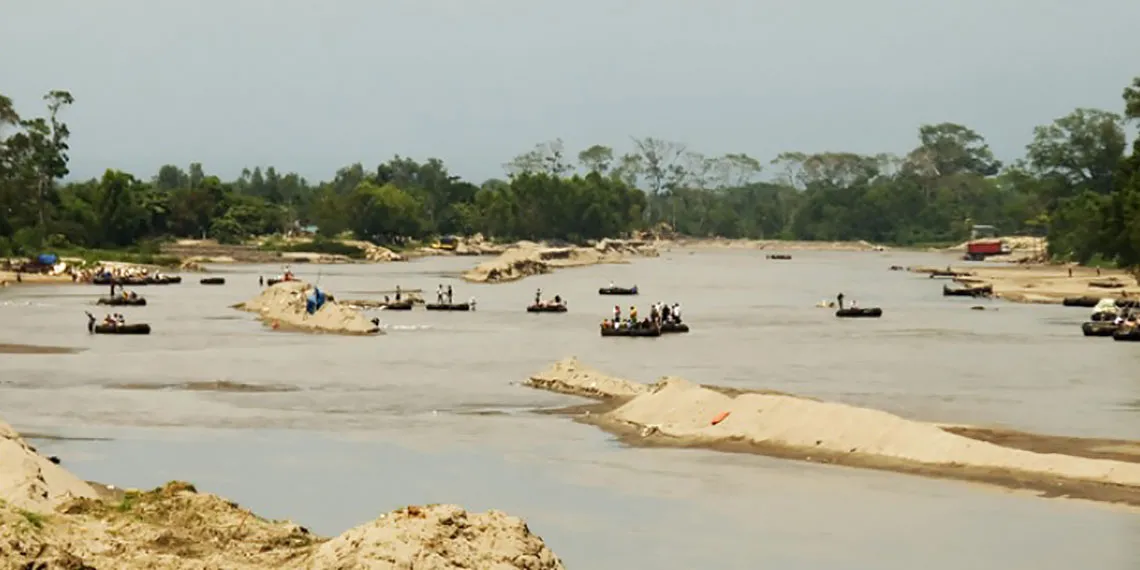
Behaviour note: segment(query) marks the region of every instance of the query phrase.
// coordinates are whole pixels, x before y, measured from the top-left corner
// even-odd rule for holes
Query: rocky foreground
[[[578,420],[607,430],[634,444],[707,448],[991,483],[1013,488],[1037,490],[1050,495],[1064,495],[1140,506],[1140,454],[1137,442],[1071,438],[939,425],[900,417],[888,412],[774,392],[737,390],[696,384],[679,378],[664,378],[650,385],[605,375],[569,358],[528,379],[531,387],[598,400],[598,405],[570,408]]]
[[[47,570],[136,569],[161,570],[222,568],[244,570],[292,569],[319,570],[375,569],[379,570],[416,569],[558,570],[565,567],[521,519],[500,512],[470,513],[455,505],[408,506],[328,540],[288,521],[268,521],[228,500],[198,491],[189,483],[173,482],[151,491],[121,491],[82,481],[30,447],[11,427],[0,421],[0,568]]]

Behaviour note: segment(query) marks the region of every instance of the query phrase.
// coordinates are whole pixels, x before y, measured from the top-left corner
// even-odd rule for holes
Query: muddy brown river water
[[[456,502],[472,508],[499,508],[525,517],[571,568],[883,568],[1140,568],[1140,518],[1134,510],[1076,501],[1044,499],[979,485],[698,450],[626,449],[598,430],[533,410],[579,403],[577,399],[525,389],[516,383],[559,358],[572,355],[608,373],[647,381],[667,373],[710,384],[771,389],[878,408],[916,419],[999,426],[1059,435],[1140,439],[1140,346],[1080,336],[1087,310],[941,297],[941,281],[886,269],[891,265],[947,263],[947,257],[928,254],[796,252],[792,261],[768,261],[760,251],[674,252],[628,264],[569,269],[504,285],[471,285],[456,278],[475,258],[443,258],[388,265],[294,266],[298,273],[343,299],[371,298],[398,285],[433,293],[437,284],[453,285],[457,299],[478,298],[474,313],[376,312],[388,335],[367,338],[273,332],[231,305],[257,294],[257,276],[280,272],[277,266],[217,266],[212,274],[228,278],[225,287],[200,286],[191,274],[182,285],[138,288],[151,305],[120,310],[129,320],[150,322],[155,332],[146,338],[88,336],[83,313],[106,290],[95,286],[23,287],[0,290],[1,344],[75,347],[74,354],[0,352],[0,416],[21,431],[99,441],[37,440],[83,477],[127,486],[151,486],[176,477],[236,500],[266,516],[292,518],[330,535],[392,508],[415,502]],[[616,303],[645,305],[657,301],[680,301],[693,333],[652,339],[600,338],[595,327]],[[838,320],[814,304],[841,291],[864,306],[883,306],[884,319]],[[534,315],[522,311],[538,289],[568,298],[570,313]],[[641,287],[639,297],[599,297],[595,290],[611,282]]]

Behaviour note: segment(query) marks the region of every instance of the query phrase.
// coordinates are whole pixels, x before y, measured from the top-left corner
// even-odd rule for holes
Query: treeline
[[[1023,159],[1007,165],[997,160],[980,132],[949,122],[919,127],[917,145],[907,155],[787,152],[766,163],[741,153],[709,157],[675,142],[651,138],[635,139],[624,153],[599,144],[570,155],[559,140],[543,143],[505,163],[505,176],[476,185],[450,173],[442,160],[395,157],[369,170],[359,163],[339,169],[330,181],[315,182],[269,167],[246,170],[235,180],[223,181],[194,163],[185,169],[169,164],[147,179],[110,169],[99,179],[66,183],[69,132],[62,116],[73,98],[62,90],[45,95],[46,117],[20,118],[8,97],[0,98],[0,254],[29,253],[44,248],[116,248],[175,237],[206,237],[229,243],[315,224],[323,236],[351,235],[387,245],[442,234],[482,234],[499,239],[555,239],[578,241],[644,230],[672,230],[683,235],[816,240],[865,240],[898,245],[966,240],[973,224],[991,224],[1008,234],[1048,235],[1051,255],[1065,259],[1140,264],[1140,225],[1129,223],[1140,211],[1140,147],[1127,148],[1126,125],[1140,118],[1140,77],[1124,93],[1124,114],[1082,108],[1037,129]]]

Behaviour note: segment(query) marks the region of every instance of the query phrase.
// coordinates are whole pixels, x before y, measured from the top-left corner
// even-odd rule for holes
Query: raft
[[[1099,302],[1101,297],[1085,296],[1079,297],[1067,297],[1063,299],[1062,304],[1063,306],[1072,307],[1077,307],[1094,308]]]
[[[1095,336],[1102,337],[1113,336],[1119,327],[1112,321],[1089,321],[1081,324],[1081,329],[1084,336]]]
[[[1140,308],[1140,299],[1130,297],[1128,298],[1119,298],[1115,300],[1115,305],[1120,308]]]
[[[226,280],[222,277],[209,277],[200,279],[200,284],[205,285],[224,285]]]
[[[425,308],[430,311],[469,311],[471,308],[469,303],[459,303],[455,304],[441,303],[435,304],[426,304]]]
[[[413,309],[413,303],[409,301],[401,301],[399,302],[390,302],[386,304],[381,304],[380,307],[386,310],[390,310],[407,311]]]
[[[100,324],[93,325],[92,332],[96,334],[136,335],[148,335],[151,331],[150,324],[142,323],[119,325]]]
[[[634,327],[616,327],[601,325],[600,332],[602,337],[659,337],[663,332],[661,328],[654,326],[646,327],[642,326]]]
[[[768,254],[765,258],[772,260],[791,260],[793,256],[786,254]]]
[[[1112,334],[1113,339],[1117,341],[1125,341],[1140,342],[1140,328],[1134,327],[1118,327]]]
[[[120,296],[116,296],[114,297],[103,297],[98,299],[97,304],[99,305],[122,306],[146,306],[147,302],[145,298],[141,297],[131,298],[124,298]]]
[[[563,313],[568,311],[566,305],[559,305],[555,304],[553,305],[531,305],[527,307],[526,311],[532,313]]]
[[[835,314],[836,317],[862,318],[879,318],[882,314],[882,309],[877,307],[871,307],[867,308],[845,308],[837,310]]]
[[[660,329],[661,333],[686,333],[690,330],[688,325],[684,323],[675,323],[668,322],[660,324]]]
[[[607,287],[599,288],[598,293],[600,295],[639,295],[638,287],[636,285],[630,288],[618,287]]]
[[[963,296],[974,297],[989,296],[993,294],[993,290],[992,285],[987,285],[979,287],[971,287],[951,288],[945,285],[943,287],[943,296]]]

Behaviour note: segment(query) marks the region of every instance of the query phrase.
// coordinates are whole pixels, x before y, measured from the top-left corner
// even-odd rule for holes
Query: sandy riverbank
[[[697,447],[900,472],[989,483],[1016,489],[1034,490],[1048,496],[1068,496],[1140,506],[1140,449],[1137,442],[1070,438],[957,426],[943,426],[899,417],[885,412],[775,392],[743,391],[700,385],[676,378],[664,378],[650,385],[608,376],[568,358],[527,380],[527,386],[590,398],[601,403],[565,409],[578,421],[600,427],[632,445]]]
[[[1098,270],[1094,268],[1053,265],[1022,265],[1000,266],[961,264],[951,266],[951,270],[968,274],[954,279],[960,283],[971,286],[992,285],[995,297],[1021,303],[1061,303],[1066,297],[1096,297],[1101,298],[1140,297],[1140,289],[1135,278],[1125,271],[1109,269]],[[916,272],[943,268],[911,268]],[[1121,285],[1117,287],[1104,287],[1096,285]]]
[[[807,241],[785,240],[761,240],[714,238],[693,238],[679,237],[655,242],[659,248],[666,249],[670,248],[701,249],[744,249],[765,250],[775,252],[802,251],[889,251],[889,247],[873,244],[864,240],[854,241]]]
[[[309,314],[306,310],[306,299],[313,291],[312,286],[302,281],[285,281],[265,288],[254,298],[233,308],[256,313],[265,324],[277,330],[288,330],[355,335],[381,334],[379,328],[374,324],[358,309],[330,300],[326,301],[315,313]]]
[[[590,247],[550,247],[536,242],[519,242],[506,250],[495,259],[478,265],[462,274],[464,280],[477,283],[498,283],[514,281],[533,275],[548,273],[559,268],[588,266],[609,263],[624,263],[631,257],[654,257],[659,255],[655,242],[621,240],[602,240]]]
[[[218,496],[199,492],[189,483],[173,482],[151,491],[122,490],[81,480],[32,448],[12,428],[0,420],[0,561],[3,568],[65,569],[76,570],[99,568],[166,570],[193,568],[331,570],[345,568],[490,568],[506,570],[562,570],[561,562],[521,519],[496,511],[469,513],[455,505],[408,506],[328,540],[290,521],[268,521]]]

